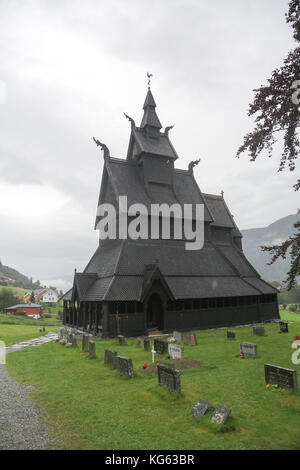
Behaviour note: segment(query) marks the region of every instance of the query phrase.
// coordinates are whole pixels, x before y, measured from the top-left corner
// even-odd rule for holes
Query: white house
[[[44,289],[39,289],[34,291],[35,300],[40,302],[47,303],[57,303],[58,301],[58,294],[53,290],[49,288],[42,288]]]

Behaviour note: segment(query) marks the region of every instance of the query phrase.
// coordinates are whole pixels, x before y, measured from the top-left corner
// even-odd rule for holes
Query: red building
[[[9,307],[5,309],[5,313],[10,314],[15,314],[18,312],[25,312],[25,314],[29,316],[36,315],[41,315],[44,313],[43,308],[40,304],[20,304]]]

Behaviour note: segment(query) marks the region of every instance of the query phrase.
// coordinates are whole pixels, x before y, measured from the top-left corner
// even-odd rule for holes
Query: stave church
[[[107,338],[121,335],[132,337],[149,334],[154,331],[164,332],[197,330],[263,322],[279,319],[279,315],[276,289],[264,281],[245,257],[242,246],[242,236],[224,199],[224,195],[209,194],[202,192],[194,177],[193,168],[199,161],[192,162],[186,170],[175,168],[175,162],[179,158],[169,136],[172,126],[162,128],[149,82],[143,109],[143,116],[139,127],[131,117],[125,115],[130,123],[130,136],[126,159],[111,157],[108,146],[94,139],[103,152],[104,162],[98,205],[109,204],[114,207],[118,216],[120,210],[118,202],[121,196],[126,196],[128,205],[142,204],[150,211],[152,205],[167,204],[169,208],[174,204],[183,208],[185,204],[203,205],[203,247],[198,250],[187,250],[184,234],[181,239],[174,236],[164,237],[161,230],[159,237],[151,238],[151,227],[147,238],[132,238],[121,236],[117,230],[116,237],[99,240],[99,245],[83,272],[75,272],[73,286],[63,297],[63,323]],[[97,211],[95,227],[103,220]],[[128,224],[132,218],[128,212],[126,220]],[[174,227],[175,221],[171,219],[170,227]]]

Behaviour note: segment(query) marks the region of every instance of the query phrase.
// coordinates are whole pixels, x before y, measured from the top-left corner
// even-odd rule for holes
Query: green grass
[[[0,314],[0,339],[6,343],[6,347],[16,343],[38,337],[45,334],[49,331],[57,331],[60,325],[61,325],[61,321],[56,318],[43,318],[36,320],[26,316],[16,316],[4,315]],[[45,327],[46,329],[45,333],[40,333],[39,329]]]
[[[229,328],[236,332],[236,340],[226,340],[226,329],[197,332],[198,346],[185,346],[185,356],[199,360],[205,364],[205,368],[185,370],[181,373],[182,396],[173,395],[157,385],[157,376],[144,376],[139,372],[144,362],[151,362],[151,353],[137,347],[135,339],[127,339],[127,346],[119,346],[116,340],[97,341],[97,359],[89,359],[88,354],[81,351],[80,343],[78,349],[66,348],[58,343],[49,343],[37,348],[29,348],[7,355],[7,370],[21,383],[39,386],[32,394],[37,405],[46,412],[46,421],[52,433],[54,446],[69,449],[155,449],[300,449],[300,392],[279,389],[274,391],[266,389],[264,377],[264,362],[297,369],[299,375],[300,367],[291,363],[291,344],[295,336],[300,334],[300,316],[281,311],[281,317],[295,323],[289,325],[289,333],[279,333],[279,326],[275,324],[266,324],[266,337],[253,336],[251,327]],[[191,409],[200,398],[210,402],[213,407],[219,404],[232,408],[231,416],[224,427],[210,424],[213,408],[199,421],[195,421],[191,415]],[[121,354],[132,358],[136,377],[131,380],[104,366],[104,351],[108,347]],[[240,341],[256,342],[258,346],[258,357],[254,359],[240,359],[238,345]]]

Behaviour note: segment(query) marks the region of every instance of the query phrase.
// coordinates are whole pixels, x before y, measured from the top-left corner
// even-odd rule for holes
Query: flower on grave
[[[300,336],[298,335],[296,335],[294,339],[295,340],[300,340]]]
[[[266,388],[270,388],[271,386],[271,384],[267,384],[266,387]]]
[[[149,364],[144,362],[143,368],[145,369],[146,368],[150,365]]]
[[[244,354],[242,353],[240,353],[240,357],[243,358],[244,356]]]

